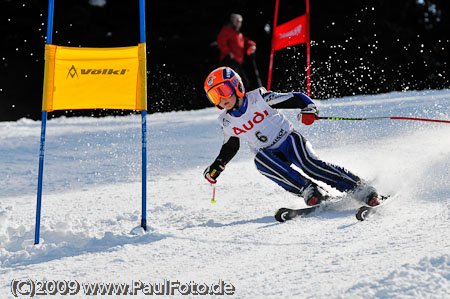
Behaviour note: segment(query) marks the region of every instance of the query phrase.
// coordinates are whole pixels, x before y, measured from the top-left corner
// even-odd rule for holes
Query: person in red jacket
[[[223,26],[217,37],[217,42],[220,52],[220,61],[221,65],[230,67],[239,73],[246,86],[250,86],[249,81],[243,66],[245,55],[250,55],[256,52],[256,43],[252,41],[247,37],[244,37],[240,30],[243,19],[241,15],[237,14],[231,14],[230,17],[229,22]]]

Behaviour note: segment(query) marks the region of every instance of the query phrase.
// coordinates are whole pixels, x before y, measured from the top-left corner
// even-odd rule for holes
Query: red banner
[[[305,14],[279,26],[275,27],[272,43],[272,51],[276,51],[294,45],[303,43],[307,43],[308,24],[307,15]]]

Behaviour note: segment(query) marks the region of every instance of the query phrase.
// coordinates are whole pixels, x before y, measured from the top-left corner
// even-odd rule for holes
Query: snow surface
[[[140,177],[141,149],[140,116],[93,118],[60,118],[47,121],[47,130],[40,245],[33,246],[40,128],[40,123],[26,119],[0,123],[0,298],[12,298],[11,283],[13,279],[58,280],[85,282],[160,282],[165,280],[213,284],[221,280],[234,285],[236,298],[450,298],[450,124],[400,120],[350,121],[317,121],[311,126],[304,126],[295,120],[295,111],[285,110],[285,114],[312,143],[317,154],[324,160],[344,166],[373,183],[381,193],[394,195],[395,199],[375,216],[364,222],[357,222],[353,213],[359,204],[347,198],[326,211],[281,224],[274,221],[273,214],[279,207],[303,207],[303,200],[286,192],[257,172],[250,151],[244,146],[219,179],[216,189],[217,204],[211,204],[212,187],[202,177],[203,170],[217,156],[223,137],[216,119],[219,110],[212,108],[198,111],[164,113],[148,115],[148,220],[150,228],[146,234],[140,228]],[[391,116],[450,119],[450,90],[416,92],[401,92],[369,96],[358,96],[319,102],[322,116],[362,117]],[[84,298],[81,292],[73,297]]]

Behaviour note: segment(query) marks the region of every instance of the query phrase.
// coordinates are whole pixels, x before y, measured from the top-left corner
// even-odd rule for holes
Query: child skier
[[[304,198],[305,202],[308,206],[317,205],[328,198],[327,192],[310,179],[321,181],[343,192],[352,192],[353,197],[371,206],[378,205],[380,197],[374,187],[368,185],[356,175],[339,166],[324,162],[316,156],[309,141],[302,135],[294,129],[292,123],[276,109],[280,108],[291,109],[297,108],[301,109],[299,117],[304,124],[311,125],[318,117],[319,110],[309,97],[302,93],[297,92],[285,93],[277,93],[260,88],[246,93],[240,76],[229,67],[220,67],[211,72],[203,85],[208,98],[217,108],[225,110],[219,115],[218,120],[223,129],[224,137],[224,143],[217,158],[204,172],[204,176],[209,183],[214,184],[228,162],[235,156],[240,146],[240,139],[246,141],[255,153],[255,163],[259,172],[288,191]],[[296,164],[309,178],[304,176],[289,165]]]

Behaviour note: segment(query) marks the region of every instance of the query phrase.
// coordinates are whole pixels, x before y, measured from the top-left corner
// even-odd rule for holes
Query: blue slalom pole
[[[42,111],[41,124],[40,152],[39,159],[38,183],[37,198],[36,218],[35,229],[35,240],[34,244],[39,244],[40,230],[41,203],[42,193],[43,170],[44,164],[45,142],[46,127],[47,115],[47,111]],[[52,41],[53,24],[54,8],[54,0],[49,0],[48,12],[47,31],[47,39],[46,43],[51,45]]]
[[[39,244],[40,226],[41,205],[42,191],[43,170],[44,164],[44,155],[45,141],[46,125],[47,115],[47,111],[42,111],[41,130],[40,148],[39,163],[38,179],[37,202],[36,214],[35,235],[35,244]]]
[[[146,232],[147,228],[147,222],[146,213],[147,205],[146,201],[147,189],[147,139],[146,134],[147,128],[146,122],[147,110],[141,110],[142,120],[142,213],[141,226]],[[146,43],[145,18],[145,0],[139,0],[139,6],[140,28],[140,43]]]
[[[142,213],[141,226],[146,232],[147,228],[146,210],[147,178],[147,149],[146,126],[146,118],[147,112],[146,110],[142,110],[141,115],[142,113]]]
[[[145,0],[139,0],[139,6],[140,24],[140,41],[141,43],[145,43],[146,41],[146,37],[145,18]]]
[[[54,8],[54,0],[49,0],[48,14],[47,29],[47,38],[46,42],[47,44],[51,44],[52,42],[53,24]]]

